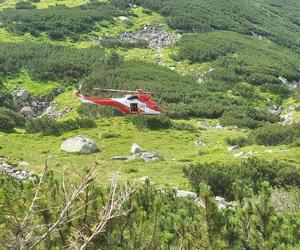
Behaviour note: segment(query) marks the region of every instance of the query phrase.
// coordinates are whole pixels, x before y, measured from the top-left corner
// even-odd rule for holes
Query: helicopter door
[[[136,103],[132,103],[131,102],[130,107],[131,112],[137,113],[138,111],[138,104]]]

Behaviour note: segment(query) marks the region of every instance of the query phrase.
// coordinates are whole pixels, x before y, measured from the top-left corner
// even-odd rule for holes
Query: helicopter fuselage
[[[76,93],[77,97],[78,96],[82,103],[96,104],[100,105],[111,106],[115,107],[122,111],[123,113],[134,114],[144,114],[155,115],[160,114],[162,110],[160,108],[157,103],[158,102],[151,101],[151,96],[148,94],[144,94],[128,95],[122,98],[93,98],[87,97],[83,95],[79,92]]]

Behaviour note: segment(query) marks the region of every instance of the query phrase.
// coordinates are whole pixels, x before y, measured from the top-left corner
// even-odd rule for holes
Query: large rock
[[[34,112],[33,108],[29,106],[26,106],[22,108],[20,112],[26,117],[30,117],[34,116]]]
[[[60,148],[61,148],[62,151],[74,153],[81,153],[88,154],[93,153],[99,151],[98,147],[97,147],[96,143],[85,137],[81,135],[79,136],[73,137],[66,140],[62,143]]]

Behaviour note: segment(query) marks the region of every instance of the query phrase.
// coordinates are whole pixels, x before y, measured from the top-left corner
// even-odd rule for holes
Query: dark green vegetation
[[[71,119],[64,121],[56,121],[49,118],[39,118],[35,119],[32,119],[27,121],[25,125],[26,125],[26,132],[29,133],[41,133],[44,135],[60,135],[64,132],[75,130],[83,128],[92,128],[96,127],[96,123],[91,119],[86,118],[80,119],[82,118]]]
[[[260,145],[272,145],[289,144],[295,142],[296,142],[296,140],[300,138],[300,124],[298,123],[299,124],[289,125],[283,125],[277,124],[267,125],[257,129],[251,132],[250,136],[254,141],[256,143]]]
[[[171,127],[171,122],[169,118],[165,116],[160,115],[158,116],[150,116],[140,115],[136,115],[134,116],[128,116],[126,117],[128,121],[132,122],[137,128],[141,129],[146,128],[158,130],[161,129],[166,129]]]
[[[300,3],[296,0],[291,0],[283,2],[279,0],[256,0],[252,1],[242,0],[238,1],[232,0],[214,0],[210,1],[202,0],[193,0],[189,1],[181,0],[156,0],[152,1],[142,0],[113,0],[116,6],[128,6],[129,3],[134,3],[158,12],[165,17],[167,22],[172,28],[186,31],[207,32],[218,30],[224,30],[237,32],[243,34],[251,35],[253,32],[267,37],[273,41],[285,47],[288,47],[300,52],[300,42],[299,38],[300,34],[299,26],[300,24],[299,13]]]
[[[23,68],[25,68],[32,78],[42,80],[57,80],[76,81],[90,72],[94,66],[95,67],[103,61],[104,57],[104,52],[102,48],[97,47],[93,47],[85,49],[78,49],[70,47],[56,45],[52,45],[47,43],[39,43],[26,42],[22,43],[0,43],[0,76],[2,76],[17,73]]]
[[[278,210],[271,195],[274,191],[267,183],[262,181],[258,187],[255,197],[250,186],[237,180],[234,184],[234,196],[237,201],[233,208],[226,208],[219,210],[213,196],[214,188],[210,189],[207,185],[201,182],[198,189],[202,199],[200,207],[196,205],[192,198],[175,198],[175,192],[169,189],[158,189],[148,180],[144,183],[132,187],[134,191],[128,193],[128,187],[121,185],[116,189],[112,186],[111,190],[115,190],[112,197],[107,188],[98,185],[91,175],[87,180],[87,184],[78,195],[73,187],[80,187],[79,183],[68,180],[64,182],[57,180],[51,172],[46,174],[42,183],[38,185],[30,180],[23,183],[18,182],[2,174],[0,178],[1,231],[0,235],[1,245],[7,248],[16,247],[39,247],[48,249],[74,246],[78,248],[86,243],[90,249],[106,248],[113,249],[171,249],[180,247],[186,249],[262,249],[273,249],[279,246],[285,249],[299,246],[299,238],[300,220],[297,205],[290,201],[291,210],[288,214]],[[110,209],[117,217],[108,217]],[[72,205],[68,207],[65,197],[71,197],[67,200]],[[255,167],[259,176],[263,176],[259,169]],[[38,199],[34,199],[35,194],[39,195]],[[96,230],[102,225],[100,232]],[[43,233],[47,236],[41,239]],[[216,180],[220,182],[226,178]],[[293,210],[295,205],[297,209]],[[86,240],[91,237],[90,241]]]
[[[300,245],[300,181],[299,162],[300,130],[299,123],[281,125],[279,112],[292,120],[299,115],[299,89],[292,90],[288,84],[282,84],[283,76],[289,83],[300,81],[300,36],[299,1],[261,0],[210,0],[113,0],[103,3],[96,0],[86,2],[76,1],[76,8],[59,5],[45,8],[57,2],[50,0],[36,4],[40,0],[32,0],[0,5],[0,161],[12,163],[29,162],[28,170],[41,174],[45,157],[49,156],[45,176],[21,182],[0,173],[0,245],[10,249],[77,249],[90,239],[87,249],[298,249]],[[153,93],[153,99],[160,102],[165,114],[158,116],[135,116],[119,117],[120,111],[112,108],[79,104],[74,94],[78,84],[82,84],[82,93],[88,96],[119,97],[114,93],[110,95],[97,92],[94,88],[141,89]],[[122,42],[116,40],[119,32],[140,30],[157,16],[166,31],[182,33],[180,40],[170,47],[158,50],[149,48],[146,41]],[[47,93],[62,85],[66,91],[53,98],[53,109],[63,116],[56,121],[46,118],[24,119],[17,111],[34,101],[48,98]],[[96,142],[101,150],[97,154],[83,155],[60,152],[60,145],[66,139],[80,134]],[[115,156],[129,155],[132,143],[137,143],[147,152],[158,152],[164,161],[146,163],[140,159],[129,162],[111,160]],[[106,183],[116,169],[122,174],[122,182],[111,195]],[[15,85],[30,92],[29,99],[18,107],[20,101],[14,95]],[[176,197],[175,187],[196,192],[199,199]],[[93,161],[99,174],[97,178],[91,173],[83,186],[79,183]],[[233,206],[220,209],[214,200],[217,195],[225,197]],[[117,216],[112,218],[106,217],[111,205]],[[129,196],[121,195],[132,185],[134,190]],[[137,180],[148,175],[152,179],[140,184]],[[126,16],[130,18],[126,25],[118,16]],[[39,84],[45,90],[36,95]],[[99,43],[93,37],[104,35]],[[133,3],[147,8],[132,8]],[[75,1],[62,1],[73,6]],[[2,6],[15,6],[7,10]],[[251,155],[258,157],[243,160]]]
[[[233,163],[227,164],[216,163],[206,164],[193,164],[185,168],[184,169],[184,173],[189,179],[191,184],[196,191],[199,192],[203,183],[207,183],[211,188],[214,194],[225,197],[229,199],[234,199],[236,182],[239,182],[251,188],[255,193],[259,192],[263,182],[267,182],[274,187],[283,187],[281,186],[290,187],[295,186],[300,187],[300,183],[299,179],[300,175],[300,170],[295,168],[295,166],[287,163],[275,161],[270,162],[253,158],[242,162],[234,164]]]
[[[58,40],[62,40],[67,36],[72,38],[75,41],[80,39],[80,34],[92,31],[97,21],[107,21],[114,24],[113,16],[128,15],[129,11],[121,10],[112,7],[109,3],[99,3],[95,1],[90,1],[92,2],[78,7],[74,7],[70,8],[63,5],[59,5],[45,9],[35,9],[31,3],[22,3],[17,5],[15,9],[6,9],[0,12],[0,20],[5,28],[10,32],[17,34],[21,34],[29,33],[34,36],[38,36],[44,31],[51,39]]]
[[[14,129],[12,128],[23,126],[25,121],[24,117],[20,114],[15,112],[10,109],[2,107],[0,109],[0,130],[5,131],[10,131]]]
[[[210,61],[214,61],[212,66],[215,70],[208,76],[215,81],[227,81],[232,83],[244,81],[254,84],[264,84],[266,83],[281,84],[279,77],[283,76],[291,81],[300,79],[300,55],[283,48],[268,41],[260,41],[254,38],[249,37],[232,32],[210,32],[212,33],[186,35],[179,41],[179,54],[174,57],[178,60],[189,59],[192,63]],[[254,93],[247,92],[249,97]]]

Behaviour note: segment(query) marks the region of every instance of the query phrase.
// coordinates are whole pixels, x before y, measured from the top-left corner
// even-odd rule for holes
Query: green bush
[[[9,109],[5,108],[1,107],[3,108],[0,108],[0,130],[9,131],[16,127],[20,127],[24,125],[24,117],[19,113],[17,113]]]
[[[121,137],[121,135],[116,133],[105,132],[107,133],[102,133],[101,136],[101,138],[106,139],[113,138],[117,138]]]
[[[133,123],[133,125],[140,129],[148,128],[153,130],[166,129],[171,127],[171,120],[167,117],[163,115],[129,115],[125,118],[127,118],[127,120]]]
[[[80,118],[72,119],[64,121],[56,121],[49,118],[36,118],[38,119],[33,119],[26,121],[26,129],[27,133],[41,133],[44,135],[60,135],[64,132],[83,128],[91,128],[96,127],[96,123],[91,119],[87,118],[81,119]]]
[[[227,144],[233,146],[238,145],[242,147],[247,145],[249,144],[249,140],[248,137],[244,136],[236,136],[232,137],[227,137],[225,140]]]
[[[181,122],[172,122],[172,128],[177,129],[175,130],[180,130],[193,132],[197,132],[198,130],[199,129],[195,127],[195,126]]]
[[[300,176],[300,170],[289,164],[277,161],[268,161],[256,158],[251,158],[239,163],[232,163],[228,164],[216,163],[200,163],[192,164],[184,168],[184,174],[189,180],[194,189],[199,193],[201,184],[204,182],[210,185],[214,194],[226,197],[230,199],[234,199],[234,183],[238,181],[253,188],[255,192],[259,192],[261,184],[266,181],[270,183],[273,187],[278,186],[295,186],[300,187],[299,174]],[[289,176],[292,172],[293,176]]]
[[[254,141],[258,144],[261,145],[267,145],[274,146],[282,144],[288,144],[293,142],[298,137],[299,139],[299,134],[297,137],[297,132],[299,133],[300,129],[295,126],[284,125],[278,124],[274,124],[270,125],[266,125],[262,127],[256,129],[251,132],[249,136]]]

